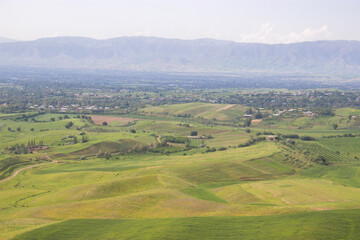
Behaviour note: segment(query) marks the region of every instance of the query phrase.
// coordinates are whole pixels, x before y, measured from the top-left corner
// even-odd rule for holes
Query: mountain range
[[[286,72],[291,73],[351,74],[360,74],[360,41],[320,41],[285,44],[240,43],[236,42],[210,39],[183,40],[177,39],[169,39],[150,37],[124,37],[101,40],[79,37],[57,37],[55,38],[45,38],[32,41],[0,42],[0,65],[5,66],[45,67],[54,68],[79,68],[154,71],[199,72],[222,72],[235,73],[246,72],[255,73],[259,72],[282,73]]]
[[[8,38],[2,37],[0,37],[0,43],[16,42],[19,40],[17,40]]]

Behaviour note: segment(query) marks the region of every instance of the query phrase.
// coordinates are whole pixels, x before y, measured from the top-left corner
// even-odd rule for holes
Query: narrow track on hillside
[[[232,104],[228,105],[222,108],[216,110],[216,112],[217,112],[230,109],[231,107],[235,106],[235,104]]]
[[[6,182],[14,178],[21,172],[28,169],[36,167],[50,164],[55,163],[57,163],[57,161],[52,161],[48,163],[45,163],[37,164],[29,166],[19,169],[13,173],[13,175],[5,179],[1,180],[0,179],[0,183]],[[47,158],[49,159],[48,156]]]

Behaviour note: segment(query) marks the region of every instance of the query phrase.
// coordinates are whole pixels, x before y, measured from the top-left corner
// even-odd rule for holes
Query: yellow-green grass
[[[202,117],[208,119],[214,119],[222,121],[230,121],[240,117],[245,113],[246,107],[240,105],[220,104],[196,103],[188,103],[184,104],[164,105],[162,106],[150,107],[142,109],[139,111],[149,114],[159,115],[173,114],[171,115],[186,114],[190,114],[195,117]]]
[[[211,147],[217,147],[215,148],[222,147],[230,147],[228,146],[234,147],[245,143],[250,139],[250,135],[240,130],[229,130],[229,131],[218,133],[212,135],[210,136],[214,137],[213,139],[209,139],[205,141],[206,145],[210,146]]]
[[[212,135],[213,139],[204,140],[204,143],[208,146],[217,148],[222,147],[237,146],[246,142],[250,139],[250,135],[242,130],[236,129],[229,127],[220,126],[214,127],[207,127],[200,124],[193,123],[190,127],[179,126],[179,122],[160,121],[139,121],[134,127],[138,129],[143,129],[147,132],[162,136],[175,135],[185,136],[189,136],[191,131],[197,130],[199,136],[207,136]],[[200,143],[196,145],[200,145]]]
[[[189,128],[184,126],[185,125],[180,126],[181,122],[177,121],[163,121],[147,120],[142,121],[138,121],[134,128],[137,129],[161,135],[174,135],[189,136],[191,131],[197,130],[199,136],[204,135],[210,135],[214,134],[228,131],[234,129],[232,128],[220,126],[216,127],[208,127],[198,123],[191,123]]]
[[[41,162],[48,160],[45,155],[39,154],[34,154],[33,158],[30,157],[26,158],[27,157],[11,156],[9,157],[4,154],[3,158],[0,161],[0,181],[9,177],[17,170],[25,167],[31,165],[38,164]]]
[[[190,156],[176,156],[169,158],[169,156],[145,155],[149,157],[135,156],[131,158],[124,157],[117,160],[86,160],[81,163],[68,161],[68,165],[60,163],[41,167],[20,173],[16,178],[2,184],[3,188],[9,191],[21,189],[26,196],[13,197],[19,201],[19,206],[26,206],[22,208],[13,208],[10,202],[6,201],[4,207],[9,209],[2,213],[2,217],[12,213],[16,216],[36,217],[41,216],[61,219],[71,217],[71,209],[76,206],[82,206],[77,216],[89,216],[93,209],[111,203],[116,202],[129,204],[136,199],[145,199],[144,205],[149,198],[158,198],[160,206],[155,206],[161,216],[166,216],[166,213],[178,215],[189,214],[193,216],[197,213],[206,214],[207,210],[196,210],[203,200],[216,201],[211,206],[217,206],[218,197],[214,196],[203,187],[195,185],[199,183],[208,183],[228,181],[238,181],[241,174],[244,178],[260,174],[275,174],[277,170],[280,176],[287,171],[278,171],[276,166],[272,171],[270,166],[263,167],[259,163],[248,161],[254,158],[264,157],[264,154],[278,151],[274,144],[262,144],[260,148],[256,146],[239,149],[233,149],[219,153],[197,154]],[[224,171],[227,175],[225,179],[221,177],[210,179],[205,175],[210,163],[219,168],[218,161],[223,163]],[[160,211],[162,204],[166,204],[165,199],[174,199],[168,202],[171,206],[181,199],[188,201],[179,211],[165,209]],[[145,206],[144,209],[133,209],[135,216],[141,216],[142,211],[151,212]],[[199,170],[195,180],[191,178],[193,166]],[[116,216],[131,217],[125,212],[119,211]],[[106,214],[114,214],[110,204],[106,209]],[[182,212],[182,209],[189,207],[188,204],[196,204],[187,212]],[[197,192],[186,190],[193,187],[200,189]],[[57,208],[68,209],[68,212],[58,212]],[[238,168],[234,168],[237,162],[241,162]]]
[[[360,116],[360,111],[359,109],[349,108],[339,108],[341,109],[336,109],[336,111],[335,111],[337,115],[342,115],[340,116],[348,117],[349,115],[353,115]]]
[[[121,157],[119,160],[108,160],[94,159],[49,165],[23,172],[16,178],[2,185],[7,200],[3,202],[3,210],[0,214],[0,220],[7,221],[8,226],[3,229],[10,236],[33,226],[25,225],[13,232],[16,224],[11,220],[20,219],[59,220],[75,218],[159,218],[197,216],[263,215],[304,211],[355,207],[359,205],[357,188],[335,184],[331,181],[305,178],[289,179],[278,179],[294,173],[292,169],[283,163],[283,156],[274,143],[262,143],[251,147],[232,149],[226,151],[188,156],[166,156],[146,154]],[[252,182],[247,180],[276,179],[272,180]],[[311,199],[311,191],[318,193]]]
[[[64,118],[66,116],[67,116],[71,119],[75,118],[78,115],[74,114],[54,114],[49,113],[45,114],[42,114],[38,115],[35,117],[33,118],[38,121],[42,121],[53,122],[52,119],[53,118],[56,120],[54,121],[59,121],[59,117]]]
[[[111,141],[118,142],[119,140],[130,139],[134,139],[135,145],[147,146],[155,143],[155,139],[146,133],[139,132],[134,134],[130,133],[124,129],[117,129],[113,132],[85,132],[89,139],[89,142],[85,143],[81,143],[82,136],[78,134],[84,131],[76,130],[76,127],[80,127],[87,123],[87,121],[82,119],[70,119],[53,122],[41,122],[37,123],[31,122],[16,122],[9,120],[4,120],[0,121],[3,126],[0,132],[0,137],[2,140],[0,143],[0,149],[4,149],[9,146],[13,146],[16,144],[23,144],[27,145],[29,141],[35,140],[37,144],[42,140],[44,144],[49,146],[49,149],[42,152],[55,153],[69,153],[79,151],[90,147],[96,144],[99,144],[104,141]],[[64,145],[65,141],[61,139],[71,135],[76,136],[78,140],[77,144]],[[74,122],[74,126],[69,129],[65,128],[66,123],[70,121]],[[8,126],[16,132],[7,131]],[[35,129],[34,132],[30,131],[31,127]],[[15,131],[20,126],[21,131]],[[47,114],[40,116],[48,117]]]
[[[115,154],[109,160],[90,157],[85,160],[79,160],[80,156],[94,156],[99,150],[111,152],[154,144],[156,140],[151,134],[179,136],[186,136],[194,129],[200,134],[211,135],[215,138],[203,141],[210,147],[234,146],[247,141],[250,135],[241,130],[222,126],[210,127],[195,123],[189,127],[179,126],[179,121],[164,121],[142,120],[130,127],[106,126],[96,126],[115,132],[100,132],[86,131],[91,141],[72,145],[59,146],[62,136],[75,135],[81,140],[80,132],[76,128],[88,124],[95,127],[83,119],[71,119],[52,122],[35,123],[31,122],[15,122],[8,120],[0,120],[0,124],[5,124],[0,133],[0,138],[6,140],[3,147],[17,143],[25,143],[35,137],[51,147],[45,151],[52,158],[58,157],[59,163],[46,165],[23,171],[15,178],[0,185],[0,238],[9,238],[27,230],[56,221],[79,218],[143,219],[152,218],[155,223],[157,218],[261,215],[284,214],[306,211],[359,208],[360,204],[360,168],[354,160],[343,165],[317,166],[303,171],[288,164],[285,150],[279,147],[279,143],[263,142],[245,148],[230,148],[225,151],[205,153],[205,148],[199,148],[188,151],[185,157],[182,152],[167,156],[149,152],[120,155]],[[296,129],[302,135],[320,136],[326,134],[339,133],[343,130],[333,130],[322,128]],[[331,143],[320,141],[303,143],[334,151]],[[285,133],[294,133],[290,125],[279,123],[278,131]],[[14,129],[20,125],[24,130],[12,133],[7,130],[8,125]],[[65,124],[71,120],[76,125],[66,130]],[[6,163],[6,159],[13,154],[4,154],[0,159]],[[36,154],[19,156],[26,161]],[[129,128],[135,128],[137,133],[130,133]],[[198,235],[182,235],[192,239]],[[333,164],[343,163],[334,158]],[[106,234],[100,233],[99,238],[106,238]],[[30,133],[30,127],[34,127],[35,131]],[[237,108],[233,106],[225,111]],[[258,236],[255,230],[252,236]],[[356,154],[356,149],[350,152]],[[130,229],[127,234],[132,234]]]
[[[267,203],[277,205],[300,206],[309,206],[315,210],[320,210],[333,209],[337,207],[337,205],[341,206],[350,204],[354,206],[358,205],[360,202],[359,195],[360,197],[360,189],[353,187],[347,187],[333,182],[329,180],[319,179],[284,179],[280,180],[274,180],[243,184],[241,187],[248,192],[257,198]]]
[[[227,239],[317,239],[323,239],[357,239],[360,234],[360,214],[359,210],[348,210],[346,211],[328,211],[312,213],[302,213],[287,215],[264,216],[254,217],[212,217],[190,218],[157,219],[145,220],[124,220],[102,219],[87,219],[71,220],[51,225],[31,231],[17,236],[15,239],[34,239],[38,240],[43,239],[148,239]]]
[[[350,186],[360,188],[360,168],[359,164],[358,164],[354,166],[350,165],[345,165],[323,166],[317,166],[305,170],[300,173],[303,177],[304,176],[316,179],[327,179],[345,186]]]

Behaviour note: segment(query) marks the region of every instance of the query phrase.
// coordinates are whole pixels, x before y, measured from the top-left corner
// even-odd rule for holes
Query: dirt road
[[[0,183],[6,182],[12,179],[17,176],[20,172],[25,170],[28,169],[44,165],[52,164],[53,163],[57,163],[57,161],[53,161],[49,163],[43,163],[29,166],[19,169],[13,173],[13,175],[5,179],[1,180],[0,179]]]

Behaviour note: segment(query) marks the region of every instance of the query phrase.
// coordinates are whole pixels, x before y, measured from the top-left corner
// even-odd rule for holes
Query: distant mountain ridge
[[[205,72],[270,72],[277,73],[281,72],[318,73],[360,73],[360,41],[322,41],[280,44],[240,43],[229,41],[206,39],[186,40],[149,37],[123,37],[104,40],[98,40],[80,37],[57,37],[55,38],[46,38],[33,41],[0,43],[0,65],[15,66],[65,68],[85,68],[154,71]]]
[[[18,42],[18,40],[8,38],[2,37],[0,37],[0,43],[16,42]]]

